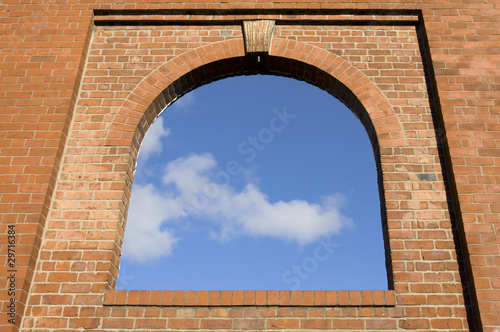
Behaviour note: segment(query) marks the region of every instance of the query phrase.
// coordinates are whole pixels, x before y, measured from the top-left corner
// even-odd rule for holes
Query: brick
[[[232,305],[232,291],[221,291],[221,306],[228,306]]]
[[[338,299],[338,292],[336,291],[326,291],[326,302],[327,306],[335,306],[339,304]]]
[[[349,294],[351,292],[347,291],[338,291],[338,304],[342,306],[348,306],[350,303]]]
[[[172,305],[177,306],[181,306],[185,304],[185,291],[174,291],[173,294],[173,301]]]
[[[397,328],[397,323],[395,320],[385,319],[375,319],[371,320],[367,320],[366,323],[366,328],[369,330],[393,330]]]
[[[314,305],[314,291],[302,291],[302,301],[304,306],[310,306]]]
[[[185,294],[185,298],[184,305],[189,306],[194,306],[196,305],[197,297],[197,292],[195,291],[186,291]]]
[[[269,290],[271,291],[267,291],[268,301],[268,305],[278,305],[279,303],[279,291],[273,290]]]
[[[223,319],[202,319],[201,322],[201,326],[199,326],[203,329],[230,329],[232,324],[231,320]]]
[[[270,329],[295,329],[299,328],[299,320],[295,319],[268,319],[267,322],[267,328]]]
[[[209,300],[208,305],[212,306],[216,306],[220,305],[220,291],[210,291],[209,294]]]
[[[137,329],[145,329],[143,328],[152,329],[165,329],[167,324],[165,319],[137,319],[134,328]]]
[[[363,320],[355,319],[344,319],[340,320],[335,320],[333,323],[333,329],[363,329],[365,324]]]
[[[116,291],[108,291],[105,293],[104,304],[105,305],[111,305],[115,303],[115,301]]]
[[[197,305],[208,305],[208,300],[209,292],[207,291],[198,291],[198,294]]]
[[[162,301],[161,303],[163,306],[170,305],[173,303],[173,291],[162,291]]]
[[[255,305],[255,291],[253,291],[246,290],[243,294],[244,299],[243,303],[244,305],[251,306]]]
[[[243,291],[233,291],[233,305],[243,305]]]
[[[255,294],[255,299],[256,303],[254,303],[258,306],[265,305],[267,304],[267,292],[265,291],[256,291]]]
[[[261,330],[265,329],[265,320],[263,319],[236,319],[233,324],[233,328],[235,329],[248,330]]]
[[[302,306],[303,304],[303,292],[301,291],[292,290],[291,293],[291,305],[294,306]]]
[[[139,295],[139,299],[138,304],[141,305],[149,305],[150,295],[150,291],[141,290]]]
[[[279,305],[282,306],[287,306],[291,304],[290,297],[290,292],[288,291],[280,291],[279,294]]]
[[[300,327],[303,329],[331,329],[332,327],[332,322],[331,320],[317,319],[306,319],[300,321]]]
[[[150,305],[153,305],[158,306],[162,304],[162,291],[151,291],[150,294]]]
[[[326,292],[324,291],[314,291],[314,305],[318,306],[322,306],[326,305]]]
[[[169,319],[168,322],[168,328],[175,329],[195,329],[199,328],[200,322],[198,319]]]

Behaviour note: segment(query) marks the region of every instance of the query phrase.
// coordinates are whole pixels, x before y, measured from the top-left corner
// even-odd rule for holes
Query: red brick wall
[[[2,276],[0,286],[2,330],[45,331],[53,330],[210,329],[464,330],[497,331],[500,325],[499,194],[499,146],[500,132],[498,87],[499,11],[495,3],[435,3],[420,1],[333,3],[254,3],[182,2],[165,4],[89,2],[63,5],[41,0],[39,4],[7,3],[0,5],[1,28],[0,37],[0,211]],[[289,292],[263,291],[202,292],[114,291],[136,155],[144,133],[162,109],[193,88],[230,75],[269,73],[305,80],[328,91],[348,105],[364,123],[374,146],[384,206],[383,221],[390,291]],[[261,63],[245,51],[242,20],[275,19],[276,27],[268,55],[263,54]],[[15,324],[10,324],[10,298],[15,299]],[[14,266],[9,267],[9,240],[16,257]],[[8,294],[11,274],[15,275],[15,295]]]

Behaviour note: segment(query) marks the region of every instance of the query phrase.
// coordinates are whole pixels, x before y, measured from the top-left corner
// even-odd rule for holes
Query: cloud
[[[210,177],[217,169],[217,164],[212,155],[208,154],[199,155],[195,154],[185,158],[179,158],[166,166],[163,183],[176,189],[176,197],[183,205],[192,207],[190,213],[200,218],[211,220],[219,227],[219,239],[226,240],[243,235],[272,237],[290,241],[295,241],[301,245],[315,241],[320,237],[339,233],[342,227],[352,224],[351,220],[340,213],[339,208],[345,200],[340,194],[323,197],[320,204],[315,204],[300,200],[270,202],[268,197],[254,184],[248,183],[242,191],[238,192],[232,187],[226,183],[218,183]]]
[[[180,98],[174,102],[173,106],[172,104],[174,110],[180,110],[192,105],[195,104],[195,95],[194,91],[191,91]]]
[[[153,154],[157,154],[161,152],[163,147],[162,144],[162,138],[167,137],[170,133],[170,129],[164,127],[163,122],[163,118],[160,117],[154,122],[147,132],[140,149],[141,161],[145,161]]]
[[[225,183],[216,182],[213,178],[217,171],[217,163],[211,154],[195,154],[173,161],[166,165],[162,179],[161,192],[151,184],[144,187],[138,186],[133,192],[129,223],[134,225],[126,233],[132,233],[130,243],[125,242],[125,246],[130,253],[138,257],[148,256],[152,258],[168,255],[179,239],[162,227],[187,216],[191,219],[204,220],[211,226],[210,236],[222,241],[227,241],[241,236],[268,237],[295,242],[302,245],[317,241],[320,237],[338,234],[344,227],[352,225],[352,220],[341,214],[340,209],[345,200],[343,196],[338,194],[323,197],[320,203],[311,203],[301,200],[271,202],[268,197],[254,183],[249,183],[239,192],[229,185],[230,180]]]
[[[123,249],[123,253],[132,259],[137,262],[143,263],[152,259],[168,255],[176,245],[179,239],[175,237],[172,230],[164,228],[165,223],[181,218],[184,214],[175,199],[167,195],[156,190],[152,184],[144,186],[135,184],[131,195],[132,199],[128,215]]]

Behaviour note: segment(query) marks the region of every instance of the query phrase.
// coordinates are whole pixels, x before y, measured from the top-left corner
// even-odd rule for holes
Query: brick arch
[[[147,77],[132,91],[115,116],[110,128],[106,142],[107,146],[130,146],[131,152],[129,167],[133,169],[140,145],[147,131],[154,121],[169,105],[188,92],[202,85],[228,77],[242,75],[268,74],[293,78],[305,81],[326,91],[341,101],[360,119],[366,130],[371,142],[377,167],[379,189],[380,193],[384,243],[386,255],[386,266],[389,289],[393,288],[393,275],[387,224],[379,142],[380,137],[389,139],[400,136],[402,128],[387,98],[374,83],[356,67],[331,52],[304,43],[275,38],[271,46],[270,54],[246,55],[241,40],[224,41],[200,47],[185,53],[164,64]],[[132,181],[127,184],[125,202],[127,206],[131,191]],[[126,221],[126,211],[121,220]]]
[[[278,38],[274,38],[270,52],[270,56],[292,60],[312,66],[312,72],[305,71],[304,80],[325,90],[337,98],[355,113],[367,130],[373,145],[377,139],[375,135],[392,131],[383,124],[397,122],[395,114],[386,97],[380,90],[375,83],[352,64],[331,52],[305,43]],[[298,73],[290,72],[293,78]],[[323,77],[314,77],[319,75]]]
[[[122,104],[114,118],[107,136],[106,146],[123,146],[135,141],[134,148],[137,149],[149,127],[165,108],[184,94],[202,85],[231,76],[255,74],[271,74],[303,80],[329,92],[351,109],[364,125],[369,135],[374,149],[378,150],[377,135],[394,131],[394,125],[390,125],[398,122],[395,114],[387,99],[374,82],[353,65],[333,53],[305,43],[278,38],[274,37],[269,54],[258,55],[264,59],[262,63],[256,61],[257,55],[246,57],[242,40],[228,40],[203,46],[185,53],[167,62],[148,76],[133,90]],[[400,126],[396,131],[402,130]]]
[[[162,65],[141,81],[122,104],[114,118],[107,136],[106,145],[111,146],[119,146],[128,145],[126,141],[138,136],[140,142],[149,127],[160,112],[182,95],[199,86],[210,82],[191,83],[191,86],[184,78],[198,68],[208,64],[224,60],[238,59],[244,56],[244,46],[241,40],[226,40],[200,47],[184,53]]]

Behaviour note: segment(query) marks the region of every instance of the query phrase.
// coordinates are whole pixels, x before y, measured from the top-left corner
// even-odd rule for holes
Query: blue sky
[[[378,188],[373,150],[363,126],[350,110],[329,94],[309,84],[288,78],[258,75],[225,79],[201,87],[185,95],[167,108],[148,131],[141,148],[132,193],[117,288],[124,289],[224,290],[229,289],[328,289],[333,290],[356,289],[387,289]]]

